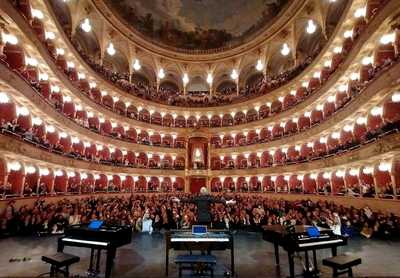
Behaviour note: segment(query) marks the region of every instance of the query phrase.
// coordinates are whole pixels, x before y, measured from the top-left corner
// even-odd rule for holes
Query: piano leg
[[[93,266],[94,252],[94,248],[91,248],[90,261],[89,266],[88,273],[93,273]]]
[[[116,250],[117,252],[116,248],[112,248],[111,251],[112,259],[114,260],[116,256]]]
[[[63,252],[64,249],[64,245],[61,237],[60,239],[59,237],[58,241],[57,252]]]
[[[278,243],[275,242],[274,244],[275,258],[277,267],[278,266],[280,265],[279,256],[279,247]]]
[[[167,245],[166,250],[166,259],[165,272],[165,276],[168,276],[169,258],[169,249]]]
[[[337,256],[337,247],[335,246],[336,247],[332,247],[332,255],[333,257]]]
[[[308,251],[305,251],[305,274],[309,274],[310,272],[310,267],[309,260]]]
[[[97,252],[96,267],[96,273],[100,273],[100,267],[101,253],[101,249],[98,249]]]
[[[294,253],[292,252],[288,252],[288,257],[289,267],[290,277],[293,278],[294,278]]]
[[[316,250],[314,249],[312,250],[313,254],[313,258],[314,268],[315,273],[319,273],[317,261]]]
[[[115,253],[115,249],[109,249],[107,250],[106,267],[105,278],[109,278],[111,276],[111,272],[113,264],[113,260],[116,252]]]
[[[234,249],[233,238],[231,238],[231,274],[233,278],[235,272],[234,268],[235,270],[234,263]]]

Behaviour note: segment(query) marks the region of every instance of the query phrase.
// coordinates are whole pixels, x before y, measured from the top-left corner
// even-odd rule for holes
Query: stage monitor
[[[207,234],[207,226],[203,225],[193,225],[192,228],[192,234],[195,235],[203,235]]]
[[[103,221],[99,220],[94,220],[92,221],[91,221],[88,227],[88,228],[92,230],[96,230],[101,229],[99,228],[103,225]]]

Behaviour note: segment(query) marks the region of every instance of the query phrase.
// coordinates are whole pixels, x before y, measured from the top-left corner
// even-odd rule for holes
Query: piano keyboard
[[[107,242],[98,241],[84,240],[68,238],[62,238],[62,241],[70,242],[74,243],[78,243],[92,245],[103,246],[107,246],[110,244]]]
[[[298,245],[300,248],[313,246],[317,246],[331,244],[337,243],[341,243],[344,241],[341,239],[336,239],[334,240],[318,241],[306,243],[302,243]]]
[[[222,238],[171,238],[171,242],[229,242],[229,238],[225,238],[221,237]]]
[[[310,237],[308,236],[304,236],[306,237],[301,237],[297,239],[300,241],[310,240]],[[330,238],[330,236],[328,235],[322,235],[318,236],[318,239]]]

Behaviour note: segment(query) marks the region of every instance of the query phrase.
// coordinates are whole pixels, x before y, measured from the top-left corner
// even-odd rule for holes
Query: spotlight
[[[353,35],[353,30],[349,30],[345,31],[343,36],[345,37],[343,38],[351,38]]]
[[[325,60],[324,66],[328,68],[330,68],[332,64],[332,61],[330,60],[326,61]]]
[[[386,44],[384,45],[391,43],[393,43],[395,40],[395,33],[390,33],[392,34],[387,34],[382,36],[380,40],[381,45],[382,44]]]
[[[230,74],[231,79],[236,80],[237,80],[238,76],[239,76],[236,70],[237,69],[233,69],[231,75]]]
[[[362,60],[362,64],[364,65],[368,65],[372,64],[373,60],[373,58],[368,56],[366,58],[365,56]]]
[[[36,67],[38,65],[38,61],[34,58],[26,57],[25,62],[26,60],[26,62],[29,66]]]
[[[361,7],[363,8],[359,8],[355,11],[354,15],[356,18],[365,17],[366,13],[366,7]]]
[[[290,51],[290,49],[287,43],[284,43],[281,49],[281,53],[284,57],[285,56],[289,55]]]
[[[18,42],[18,40],[16,36],[9,34],[4,34],[3,32],[2,37],[4,41],[4,42],[9,43],[13,45],[16,45]]]
[[[65,50],[62,48],[56,48],[56,54],[62,56],[65,54]]]
[[[183,84],[185,85],[189,83],[189,78],[187,73],[184,73],[183,77],[182,78]]]
[[[338,46],[334,48],[333,52],[336,54],[338,54],[342,52],[342,47]]]
[[[45,34],[45,38],[50,40],[54,40],[55,38],[55,34],[52,32],[47,32],[46,30]]]
[[[256,68],[258,71],[262,71],[264,68],[264,66],[260,58],[257,62],[256,67]]]
[[[7,103],[11,100],[10,99],[6,93],[2,92],[0,92],[0,103]]]
[[[17,113],[17,115],[26,116],[30,115],[29,114],[29,110],[25,107],[17,107],[16,111]]]
[[[357,118],[356,122],[358,125],[362,125],[367,123],[367,118],[363,117],[358,117],[360,118]]]
[[[88,18],[87,18],[82,22],[81,27],[81,29],[85,32],[90,32],[92,28],[90,22]]]
[[[158,73],[159,80],[160,79],[162,79],[166,76],[165,75],[164,69],[161,68]]]
[[[30,10],[32,11],[32,16],[37,18],[39,19],[43,19],[44,17],[43,13],[42,12],[42,11],[35,9]]]
[[[400,102],[400,93],[398,92],[397,92],[393,94],[391,98],[392,102],[395,102],[396,103]]]
[[[107,50],[107,53],[111,56],[115,55],[116,51],[114,47],[113,43],[110,42],[109,45],[106,50]]]
[[[371,114],[374,116],[379,116],[383,114],[383,108],[381,107],[376,106],[377,107],[373,107],[371,110]]]
[[[308,20],[308,24],[306,28],[306,32],[309,34],[313,34],[316,30],[317,27],[313,20]]]
[[[133,68],[135,71],[139,71],[141,69],[141,65],[139,60],[137,59],[136,58],[133,64]]]
[[[207,81],[207,83],[211,85],[213,81],[213,77],[211,73],[208,73],[206,81]]]

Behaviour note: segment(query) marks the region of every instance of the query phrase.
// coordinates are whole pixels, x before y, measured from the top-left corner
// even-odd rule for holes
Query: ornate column
[[[186,175],[185,176],[184,180],[185,182],[184,187],[184,191],[185,193],[189,193],[190,191],[189,185],[190,183],[190,177]]]
[[[396,179],[394,174],[395,168],[395,163],[396,163],[394,159],[393,158],[390,162],[392,166],[391,167],[391,168],[389,172],[391,178],[391,182],[393,191],[393,196],[395,196],[398,194],[396,193],[400,193],[400,192],[396,192],[397,191],[396,184]]]

